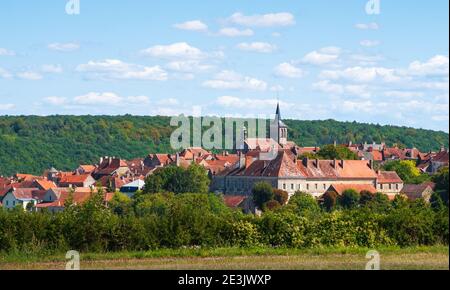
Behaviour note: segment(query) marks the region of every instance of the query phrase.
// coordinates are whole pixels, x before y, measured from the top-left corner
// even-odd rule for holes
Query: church
[[[373,193],[380,192],[386,194],[391,198],[400,193],[403,187],[403,182],[395,172],[386,172],[374,170],[372,161],[362,160],[339,160],[299,159],[301,148],[293,142],[289,141],[288,134],[288,126],[282,121],[279,103],[276,110],[275,118],[271,123],[271,132],[275,131],[275,136],[271,133],[271,139],[252,139],[245,136],[244,149],[239,152],[239,161],[213,177],[211,185],[212,191],[229,195],[251,195],[254,185],[259,182],[267,182],[275,188],[286,191],[291,196],[299,191],[311,194],[316,197],[320,197],[328,191],[332,190],[337,192],[348,189],[365,190]],[[270,160],[265,160],[260,153],[266,153],[274,148],[273,143],[278,148],[274,158]]]

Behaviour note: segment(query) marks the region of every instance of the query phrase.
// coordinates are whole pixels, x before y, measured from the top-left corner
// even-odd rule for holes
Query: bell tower
[[[271,132],[277,132],[276,141],[282,146],[287,144],[288,140],[288,128],[281,119],[280,106],[278,102],[275,117],[273,124],[271,126]]]

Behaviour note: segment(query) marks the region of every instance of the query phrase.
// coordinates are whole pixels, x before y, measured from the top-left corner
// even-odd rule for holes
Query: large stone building
[[[373,161],[361,160],[331,160],[305,159],[299,160],[298,147],[295,143],[288,141],[288,129],[281,119],[279,106],[277,108],[275,121],[278,131],[277,142],[279,146],[276,156],[273,160],[263,160],[260,153],[265,153],[261,146],[253,146],[244,152],[240,153],[239,161],[213,177],[211,189],[216,192],[233,195],[250,195],[255,184],[262,181],[268,182],[275,188],[287,191],[291,195],[298,191],[305,192],[317,197],[321,196],[333,185],[343,184],[348,187],[360,185],[370,185],[378,191],[386,194],[392,197],[400,193],[403,187],[403,182],[395,172],[382,172],[374,170]],[[260,143],[267,144],[267,140],[265,139]],[[251,139],[251,144],[259,143]]]

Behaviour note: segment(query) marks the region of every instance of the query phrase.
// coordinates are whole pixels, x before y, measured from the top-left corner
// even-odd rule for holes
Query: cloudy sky
[[[368,14],[365,7],[368,0],[333,1],[329,0],[302,1],[296,0],[240,0],[214,1],[200,0],[130,1],[80,0],[80,15],[66,14],[66,0],[29,1],[25,0],[1,0],[0,5],[0,115],[37,114],[120,114],[155,115],[194,114],[248,117],[274,113],[278,95],[281,101],[283,117],[297,119],[332,119],[408,126],[449,131],[449,77],[448,0],[423,1],[381,0],[380,14]]]

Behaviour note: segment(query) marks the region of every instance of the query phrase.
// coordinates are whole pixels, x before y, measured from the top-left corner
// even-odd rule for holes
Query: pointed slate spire
[[[276,114],[276,118],[277,120],[281,120],[280,108],[279,103],[278,101],[277,105]]]

